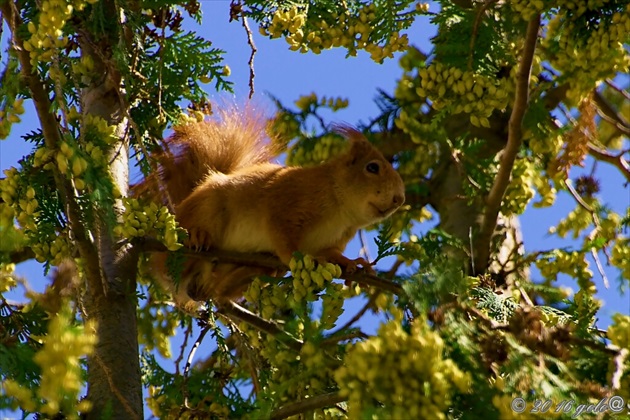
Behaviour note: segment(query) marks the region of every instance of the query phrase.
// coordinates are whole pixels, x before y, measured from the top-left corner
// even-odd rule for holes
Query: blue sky
[[[288,44],[282,39],[270,40],[259,35],[256,25],[250,22],[258,52],[255,58],[256,86],[255,103],[269,107],[269,114],[273,113],[273,108],[265,93],[271,93],[287,105],[291,105],[299,96],[315,92],[320,96],[348,98],[350,103],[348,108],[330,116],[330,121],[355,124],[361,121],[365,122],[377,115],[378,110],[373,100],[379,88],[392,94],[397,80],[402,74],[397,58],[378,65],[370,60],[368,53],[360,52],[355,58],[345,58],[345,52],[340,49],[325,51],[320,55],[296,53],[288,50]],[[226,51],[225,62],[232,70],[230,78],[234,83],[235,92],[234,96],[212,94],[212,84],[208,84],[208,91],[214,99],[242,103],[247,99],[249,71],[247,63],[250,53],[245,32],[239,22],[228,23],[230,2],[226,0],[201,2],[205,20],[198,30],[201,35],[213,41],[215,46]],[[530,206],[521,219],[526,249],[530,251],[572,245],[572,241],[547,235],[548,228],[558,223],[576,205],[570,195],[562,192],[553,208],[534,209]],[[610,289],[605,289],[600,276],[591,262],[591,268],[595,273],[594,280],[598,289],[598,297],[605,302],[597,326],[601,328],[607,327],[612,313],[619,312],[630,314],[630,297],[628,293],[621,295],[618,289],[619,272],[606,264],[605,256],[602,260],[611,284]],[[605,203],[617,212],[623,214],[630,203],[630,190],[623,185],[624,180],[616,169],[604,163],[599,163],[597,168],[601,181],[602,190],[600,195]],[[27,103],[27,111],[21,124],[15,126],[9,139],[0,142],[0,170],[14,165],[29,150],[20,136],[39,125],[31,105]],[[429,38],[436,33],[427,18],[420,18],[409,31],[410,42],[426,52],[430,50]],[[30,262],[19,266],[17,272],[26,277],[36,290],[42,290],[46,284],[40,264]],[[564,277],[559,283],[577,290],[576,282]],[[351,257],[357,255],[358,250],[355,242],[345,253]],[[377,326],[376,319],[366,322],[365,329],[372,332]],[[537,271],[532,271],[532,280],[538,280]],[[590,171],[590,160],[582,171]],[[435,222],[430,222],[426,228],[432,227]],[[2,49],[7,44],[3,38]]]

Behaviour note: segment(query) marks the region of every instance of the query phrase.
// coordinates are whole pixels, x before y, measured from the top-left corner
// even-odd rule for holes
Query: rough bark
[[[129,246],[117,247],[109,233],[104,221],[98,221],[94,232],[102,278],[89,278],[85,308],[89,319],[96,320],[98,341],[94,353],[88,360],[88,398],[94,406],[87,419],[97,419],[108,413],[114,419],[139,419],[143,417],[143,404],[136,317],[137,299],[135,295],[136,279],[137,253]],[[85,113],[99,116],[116,127],[116,134],[119,140],[108,155],[110,176],[121,193],[127,195],[129,180],[128,162],[127,125],[125,105],[121,99],[120,76],[102,60],[103,54],[94,51],[89,41],[83,44],[83,52],[91,55],[104,77],[83,91],[82,95]],[[118,201],[114,206],[114,211],[119,215],[123,212],[122,203]]]

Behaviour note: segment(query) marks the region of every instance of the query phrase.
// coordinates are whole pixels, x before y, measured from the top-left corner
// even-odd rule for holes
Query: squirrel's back
[[[166,151],[159,159],[159,165],[160,189],[166,188],[172,205],[176,206],[190,194],[211,172],[232,173],[244,168],[271,160],[277,153],[266,135],[266,121],[264,115],[249,109],[242,111],[230,109],[222,111],[211,120],[195,122],[175,127],[173,135],[164,141]],[[147,181],[154,184],[147,189],[156,190],[155,179]]]

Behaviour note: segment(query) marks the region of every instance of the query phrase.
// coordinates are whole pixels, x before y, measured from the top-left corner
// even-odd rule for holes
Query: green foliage
[[[522,35],[524,31],[524,25],[521,23],[513,24],[509,14],[503,13],[500,20],[483,19],[484,8],[465,8],[451,1],[443,1],[440,12],[432,17],[432,22],[438,26],[438,35],[433,39],[435,59],[452,65],[463,70],[472,70],[487,75],[496,75],[503,72],[514,64],[513,53],[504,40]],[[464,40],[470,40],[470,42],[461,42]],[[486,51],[493,51],[487,55]]]
[[[483,287],[473,287],[470,292],[471,297],[478,300],[477,307],[487,312],[490,317],[500,322],[506,322],[513,314],[515,310],[519,305],[509,296],[501,296],[495,293],[490,289]]]

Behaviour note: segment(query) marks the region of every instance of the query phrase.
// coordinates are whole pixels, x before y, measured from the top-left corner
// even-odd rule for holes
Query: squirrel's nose
[[[403,194],[395,194],[393,197],[393,204],[397,206],[403,205],[405,198]]]

